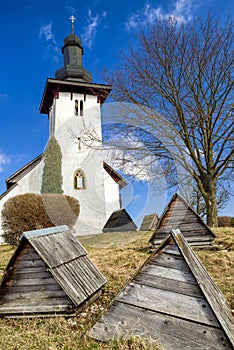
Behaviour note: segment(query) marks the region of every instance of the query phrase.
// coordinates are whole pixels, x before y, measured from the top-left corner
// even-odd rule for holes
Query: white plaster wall
[[[36,193],[36,194],[40,193],[42,176],[44,164],[44,161],[42,161],[34,168],[19,181],[17,186],[16,186],[3,197],[0,201],[0,243],[3,243],[4,241],[2,237],[2,233],[3,233],[1,224],[2,220],[1,214],[4,203],[9,199],[17,195],[28,193]]]
[[[119,185],[110,177],[108,173],[104,170],[105,173],[104,178],[105,195],[106,211],[106,219],[108,219],[113,212],[118,210],[120,209],[119,192]]]
[[[85,102],[83,94],[73,94],[73,99],[71,100],[70,93],[59,93],[59,99],[55,99],[51,115],[55,114],[54,135],[59,143],[62,151],[62,164],[63,186],[64,193],[72,196],[78,199],[80,203],[80,213],[79,218],[74,228],[76,235],[82,235],[100,233],[106,221],[106,198],[104,184],[104,175],[102,151],[102,139],[101,126],[100,105],[97,101],[97,96],[86,95],[86,100]],[[74,189],[73,184],[74,173],[80,168],[84,171],[86,178],[86,189],[80,190]],[[83,116],[75,115],[75,100],[83,100]]]

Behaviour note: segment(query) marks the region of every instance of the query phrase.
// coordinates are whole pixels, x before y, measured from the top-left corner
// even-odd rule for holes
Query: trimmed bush
[[[55,226],[67,225],[72,228],[78,217],[80,208],[79,203],[75,198],[61,194],[45,194],[41,195],[37,194],[23,194],[11,198],[4,204],[2,212],[2,227],[4,232],[3,236],[6,243],[13,245],[17,244],[22,232]]]
[[[232,217],[228,216],[219,216],[218,219],[218,226],[221,227],[231,227],[232,225]]]
[[[73,197],[66,195],[54,193],[55,194],[42,194],[41,197],[44,209],[49,217],[52,224],[51,226],[67,225],[72,228],[76,221],[79,215],[80,210],[80,206],[78,200]]]
[[[58,143],[55,138],[56,137],[51,137],[45,152],[45,157],[44,162],[45,162],[43,171],[42,180],[41,193],[63,193],[62,186],[62,182],[63,180],[61,170],[61,166],[62,156],[60,147]]]

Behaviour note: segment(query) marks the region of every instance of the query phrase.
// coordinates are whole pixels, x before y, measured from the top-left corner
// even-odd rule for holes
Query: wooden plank
[[[40,279],[50,278],[52,277],[50,272],[48,271],[37,271],[37,269],[34,270],[36,270],[33,274],[33,272],[28,273],[24,273],[20,272],[20,274],[16,269],[11,276],[11,280],[12,279],[17,282],[18,280],[22,280],[35,279],[33,278]]]
[[[155,276],[147,273],[141,272],[136,275],[136,276],[133,281],[137,283],[146,285],[151,287],[156,288],[163,290],[168,290],[173,291],[177,293],[193,296],[198,297],[203,297],[203,292],[202,294],[201,290],[197,284],[188,283],[180,281],[176,281],[166,277],[157,276],[155,279]]]
[[[183,256],[177,256],[172,254],[168,254],[161,252],[161,253],[155,256],[150,260],[150,264],[163,266],[166,267],[190,272],[190,270],[187,264],[182,257]]]
[[[42,278],[37,278],[37,276],[30,278],[24,278],[24,275],[22,275],[22,276],[20,279],[16,280],[12,279],[12,278],[8,280],[5,284],[7,286],[15,285],[16,284],[18,286],[22,285],[26,285],[30,286],[33,285],[37,285],[44,284],[42,285],[49,284],[56,283],[56,282],[53,277],[54,276],[49,275],[48,277]]]
[[[186,239],[191,246],[210,246],[212,243],[214,238],[211,236],[206,235],[194,236],[185,235]],[[162,240],[166,237],[166,233],[165,235],[155,237],[155,238],[151,243],[155,245],[156,245],[160,244]]]
[[[175,281],[179,281],[189,283],[197,284],[196,280],[191,273],[192,272],[187,271],[183,271],[176,269],[157,265],[153,264],[148,264],[142,271],[142,272],[156,276],[162,277],[169,278]]]
[[[169,233],[171,229],[179,228],[184,235],[186,234],[195,235],[200,235],[204,234],[204,235],[208,234],[208,235],[213,237],[211,233],[201,226],[199,227],[195,227],[192,223],[187,225],[183,225],[179,223],[176,225],[170,225],[160,226],[160,228],[155,232],[155,236],[161,234],[167,234]]]
[[[69,304],[67,305],[42,305],[44,306],[38,305],[34,305],[33,307],[25,305],[24,305],[23,309],[21,306],[3,307],[0,308],[0,315],[2,316],[6,316],[14,314],[16,315],[19,314],[32,314],[39,313],[43,314],[48,313],[64,313],[73,312],[73,307]]]
[[[25,260],[19,261],[17,260],[15,264],[15,267],[20,269],[27,268],[36,267],[34,268],[41,267],[45,267],[46,269],[46,265],[42,259],[38,260]]]
[[[46,283],[48,284],[32,285],[30,286],[30,290],[31,292],[36,291],[42,291],[46,290],[51,291],[55,291],[61,289],[61,288],[58,283],[54,280],[53,281],[51,284]],[[13,284],[15,285],[7,286],[3,286],[5,287],[1,289],[2,296],[3,295],[6,293],[23,293],[28,291],[29,289],[27,284],[25,285],[20,285],[20,286]]]
[[[40,306],[42,309],[45,305],[45,307],[48,305],[54,306],[61,305],[71,305],[72,303],[72,301],[67,297],[62,296],[60,297],[53,298],[53,297],[45,299],[41,298],[34,298],[23,300],[18,299],[14,300],[9,300],[4,304],[0,306],[1,309],[3,309],[8,306],[9,306],[9,308],[16,306],[14,307],[21,307],[23,310],[25,306],[31,306],[29,307]]]
[[[17,261],[22,262],[20,261],[37,260],[41,260],[41,256],[40,258],[39,253],[38,255],[34,249],[32,253],[24,252],[24,255],[20,254],[21,255],[17,256]]]
[[[233,331],[234,327],[234,323],[231,312],[227,306],[225,299],[221,292],[213,281],[208,273],[198,258],[189,246],[182,234],[178,231],[179,232],[172,231],[173,238],[177,243],[179,245],[184,257],[190,268],[197,280],[202,290],[213,310],[216,316],[221,324],[233,347],[234,347],[234,333]]]
[[[136,306],[139,306],[146,309],[172,315],[181,318],[194,321],[208,325],[219,327],[217,320],[205,299],[188,296],[179,294],[171,291],[167,291],[161,290],[138,284],[130,283],[122,292],[117,298],[116,300],[119,301]]]
[[[164,349],[171,350],[232,350],[222,330],[212,327],[210,327],[170,316],[147,310],[142,310],[141,308],[118,302],[114,302],[109,310],[104,315],[100,321],[96,323],[89,333],[89,336],[102,341],[107,341],[119,337],[129,338],[135,335],[144,338],[157,339]]]
[[[62,289],[58,290],[50,291],[46,290],[42,291],[36,291],[32,292],[32,291],[28,289],[28,292],[24,291],[25,292],[13,292],[4,294],[2,298],[1,296],[0,303],[1,305],[7,303],[8,301],[20,299],[22,303],[23,302],[27,299],[30,300],[34,299],[32,300],[38,299],[36,300],[54,298],[64,297],[62,298],[67,297],[65,293]]]
[[[62,232],[46,236],[36,237],[30,241],[33,246],[40,255],[51,268],[67,262],[84,255],[87,255],[87,252],[70,231],[66,232]]]
[[[40,267],[36,267],[22,268],[18,268],[18,266],[16,270],[16,268],[14,268],[13,273],[22,274],[30,274],[39,273],[47,271],[47,267],[46,266],[42,266]]]
[[[62,266],[53,269],[51,272],[61,286],[66,292],[76,305],[78,305],[90,296],[97,291],[105,284],[105,280],[102,276],[90,261],[88,257],[81,257],[73,261]]]
[[[84,291],[83,286],[84,285],[82,279],[76,279],[76,280],[71,276],[70,271],[67,270],[66,265],[62,265],[58,268],[54,268],[51,272],[59,284],[64,289],[67,294],[75,304],[77,306],[88,298],[88,294]]]
[[[168,253],[180,256],[181,254],[178,248],[175,244],[170,244],[169,246],[165,247],[163,251],[165,252],[163,253]]]

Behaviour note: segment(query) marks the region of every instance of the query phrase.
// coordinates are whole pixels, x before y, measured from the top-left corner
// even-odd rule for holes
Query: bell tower
[[[75,18],[71,15],[72,31],[64,40],[64,46],[62,47],[63,61],[63,67],[55,72],[55,78],[48,78],[46,84],[40,108],[42,114],[47,114],[50,124],[50,136],[54,136],[57,140],[61,148],[62,155],[63,192],[78,199],[80,203],[80,215],[75,228],[79,234],[86,234],[95,233],[94,229],[100,233],[102,228],[112,212],[120,208],[119,197],[119,184],[113,180],[113,175],[108,174],[104,166],[101,146],[102,138],[101,115],[101,107],[111,90],[111,85],[105,85],[92,83],[92,76],[90,72],[84,68],[82,63],[83,49],[80,38],[74,32],[74,24]],[[93,134],[95,137],[87,142],[87,134]]]

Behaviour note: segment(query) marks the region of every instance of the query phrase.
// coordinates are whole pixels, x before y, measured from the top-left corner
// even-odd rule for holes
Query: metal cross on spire
[[[74,23],[76,19],[74,15],[73,15],[68,19],[71,21],[72,25],[72,34],[74,34]]]

